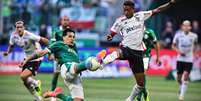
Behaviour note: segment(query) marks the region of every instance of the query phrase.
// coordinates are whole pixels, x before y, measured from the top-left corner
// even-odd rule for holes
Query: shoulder
[[[116,19],[116,21],[121,22],[126,20],[127,19],[126,16],[123,15],[119,17]]]

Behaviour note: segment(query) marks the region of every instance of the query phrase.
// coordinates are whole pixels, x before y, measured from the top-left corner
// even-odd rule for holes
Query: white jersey
[[[26,57],[30,56],[36,52],[36,51],[41,50],[41,47],[39,43],[41,37],[34,34],[26,30],[24,30],[24,32],[23,36],[18,36],[20,35],[16,32],[13,32],[11,35],[9,43],[11,45],[17,45],[22,48],[23,48]],[[44,58],[39,58],[35,60],[32,61],[38,61],[43,59]]]
[[[143,41],[142,41],[144,33],[144,21],[149,18],[152,14],[152,11],[142,11],[135,13],[133,17],[131,18],[126,18],[126,16],[123,16],[117,19],[111,28],[111,31],[116,33],[120,33],[123,39],[121,43],[123,45],[135,50],[142,50],[142,52],[145,48]]]
[[[197,43],[198,39],[198,38],[197,34],[196,34],[192,32],[188,32],[190,33],[186,34],[182,31],[183,32],[176,33],[176,34],[173,40],[173,43],[177,45],[177,47],[179,50],[180,51],[186,55],[184,56],[178,55],[177,57],[177,61],[189,62],[193,62],[193,53],[194,43]]]

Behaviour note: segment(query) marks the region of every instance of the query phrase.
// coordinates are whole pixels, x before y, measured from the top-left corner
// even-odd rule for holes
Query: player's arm
[[[176,0],[170,0],[169,2],[160,6],[159,7],[152,10],[152,15],[158,14],[159,13],[167,9],[172,6],[176,3]]]
[[[154,48],[156,51],[157,58],[156,59],[156,63],[159,64],[160,64],[160,45],[158,41],[154,41]]]
[[[193,53],[195,57],[197,57],[196,53],[198,48],[198,38],[196,34],[195,40],[193,46]]]
[[[3,53],[4,56],[6,56],[10,53],[11,53],[14,47],[14,45],[9,44],[9,45],[6,52]]]
[[[160,64],[160,44],[158,40],[157,39],[156,35],[154,31],[150,29],[150,33],[153,40],[151,41],[153,41],[153,45],[156,52],[156,57],[157,55],[156,59],[156,63],[159,64]]]
[[[49,44],[49,40],[47,38],[41,37],[39,41],[41,43],[45,43],[43,44],[48,45]]]
[[[107,40],[110,41],[111,41],[116,34],[119,33],[122,28],[121,22],[122,22],[121,18],[122,20],[121,16],[120,18],[118,18],[112,26],[110,30],[110,34],[107,35]]]
[[[116,33],[112,31],[111,30],[110,34],[107,35],[107,40],[110,41],[114,38],[113,37],[118,33]]]
[[[44,55],[49,53],[49,51],[46,47],[46,49],[39,51],[36,52],[32,55],[28,57],[21,63],[19,67],[23,67],[26,63],[30,61],[41,57],[44,56]]]

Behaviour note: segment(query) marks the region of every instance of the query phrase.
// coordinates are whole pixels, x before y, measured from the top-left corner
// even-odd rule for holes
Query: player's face
[[[191,30],[191,26],[190,23],[188,24],[183,24],[182,26],[182,30],[185,32],[189,32]]]
[[[73,45],[75,40],[75,34],[72,32],[67,32],[67,33],[66,37],[65,35],[63,39],[65,43],[69,45]]]
[[[128,6],[123,6],[123,10],[124,14],[127,18],[131,18],[132,17],[134,13],[134,9],[132,7]]]
[[[70,19],[66,16],[64,16],[61,20],[61,24],[63,27],[67,27],[69,24]]]
[[[22,35],[24,31],[24,25],[22,24],[16,24],[16,30],[19,35]]]

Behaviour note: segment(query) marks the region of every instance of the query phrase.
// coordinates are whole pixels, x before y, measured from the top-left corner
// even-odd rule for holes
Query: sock
[[[89,61],[88,60],[88,59],[84,61],[78,64],[77,64],[76,68],[77,66],[76,71],[77,75],[78,74],[83,71],[87,69],[87,65]]]
[[[59,95],[55,96],[63,101],[73,101],[72,97],[70,96],[65,96],[65,95],[61,93],[62,94],[57,94]]]
[[[32,77],[28,77],[26,81],[25,80],[24,84],[32,95],[34,95],[34,92],[36,84],[36,79],[35,81]]]
[[[102,62],[104,63],[102,64],[107,64],[112,62],[118,58],[119,58],[119,56],[117,52],[115,51],[105,57]]]
[[[186,93],[188,81],[182,81],[180,93],[180,97],[184,97],[185,93]]]
[[[55,89],[57,85],[58,77],[59,75],[58,74],[54,74],[52,81],[52,86],[51,91],[55,91],[53,90]]]
[[[144,89],[144,87],[142,87],[136,84],[137,85],[133,86],[133,90],[131,92],[129,97],[130,101],[133,101],[131,100],[135,99],[136,96],[140,94],[139,93],[143,90],[141,89]]]

